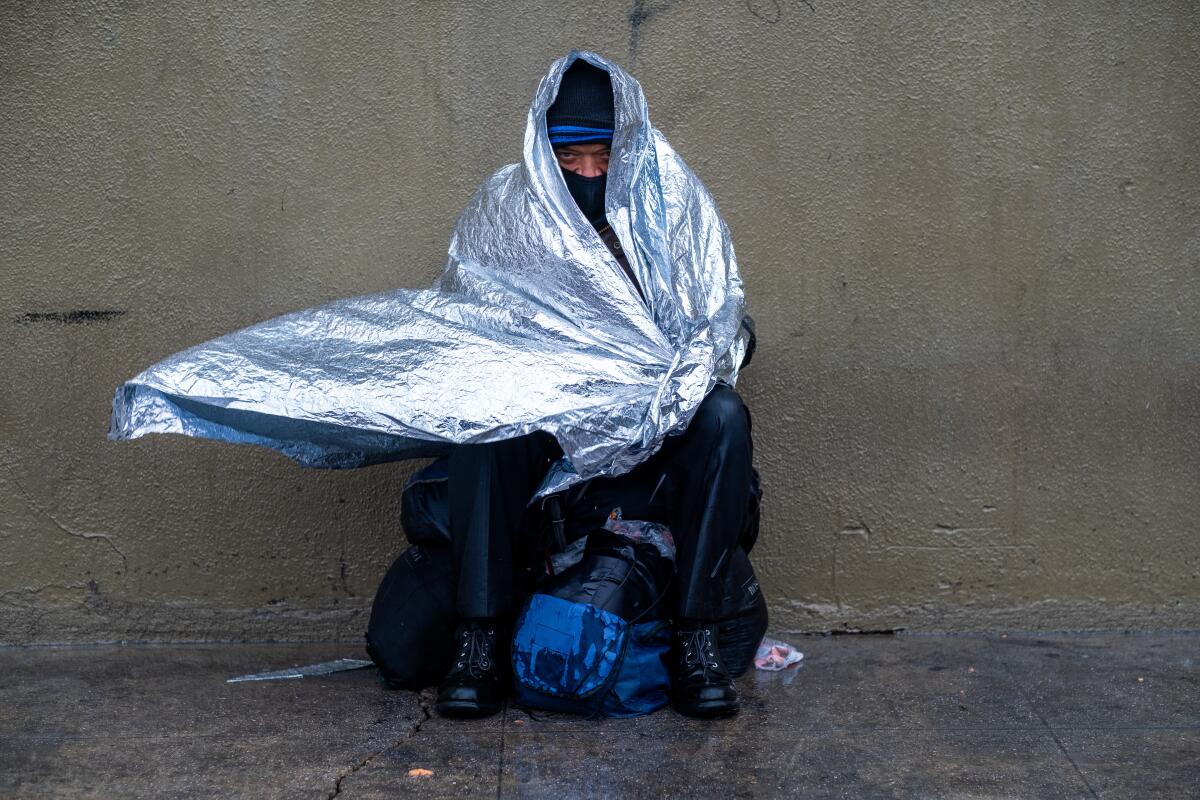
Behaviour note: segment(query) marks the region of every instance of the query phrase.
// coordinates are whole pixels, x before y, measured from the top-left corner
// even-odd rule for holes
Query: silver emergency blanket
[[[399,290],[342,300],[269,320],[180,352],[139,374],[116,390],[109,439],[132,439],[152,433],[173,433],[271,447],[309,467],[349,467],[445,452],[453,444],[502,440],[540,430],[554,435],[566,456],[538,493],[556,491],[580,479],[624,473],[656,452],[665,435],[683,430],[716,380],[734,384],[746,347],[743,289],[729,233],[708,191],[650,122],[639,82],[610,61],[590,52],[574,51],[551,65],[528,111],[522,162],[501,168],[479,188],[457,222],[444,271],[430,291]],[[644,301],[569,194],[548,139],[545,118],[566,68],[579,57],[610,72],[614,91],[615,127],[605,209],[646,297]]]
[[[293,679],[325,676],[341,672],[363,669],[375,666],[373,661],[361,659],[343,658],[332,661],[324,662],[285,669],[242,675],[227,679],[226,683],[256,682]]]

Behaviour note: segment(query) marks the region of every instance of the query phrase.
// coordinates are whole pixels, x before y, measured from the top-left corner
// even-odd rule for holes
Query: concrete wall
[[[5,3],[0,19],[0,179],[3,402],[0,484],[0,641],[359,637],[376,581],[403,545],[397,506],[406,464],[342,473],[304,471],[271,452],[163,436],[118,445],[104,440],[113,388],[153,361],[228,330],[337,297],[428,283],[438,273],[455,214],[484,175],[518,158],[526,106],[549,61],[581,45],[619,60],[643,82],[654,120],[713,190],[733,231],[760,334],[760,352],[740,387],[755,415],[757,456],[769,500],[757,562],[778,630],[1147,627],[1196,627],[1200,617],[1200,12],[1192,2],[961,3],[792,1],[478,4],[257,2],[223,7],[169,0],[155,3]]]

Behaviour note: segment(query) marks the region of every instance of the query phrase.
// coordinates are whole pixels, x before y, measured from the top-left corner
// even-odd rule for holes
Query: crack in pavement
[[[369,754],[355,764],[339,773],[332,789],[326,796],[326,800],[332,800],[341,794],[343,781],[368,765],[376,759],[403,743],[406,738],[410,738],[419,733],[423,725],[432,718],[430,697],[423,691],[418,694],[417,698],[421,716],[410,729],[404,738],[394,740],[386,746]]]
[[[431,700],[432,696],[431,690],[422,690],[417,697],[419,706],[423,716],[417,723],[410,732],[410,737],[420,732],[423,725],[432,718],[431,708],[432,704]]]

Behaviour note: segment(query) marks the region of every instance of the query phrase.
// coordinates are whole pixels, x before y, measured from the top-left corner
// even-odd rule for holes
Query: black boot
[[[456,630],[457,651],[450,671],[439,686],[436,708],[441,716],[467,718],[478,718],[493,715],[501,709],[508,690],[506,633],[496,620],[474,620],[461,623]]]
[[[681,620],[673,631],[671,662],[671,698],[673,707],[682,714],[695,717],[710,718],[727,716],[737,713],[739,706],[738,697],[730,676],[720,659],[717,647],[717,624]]]

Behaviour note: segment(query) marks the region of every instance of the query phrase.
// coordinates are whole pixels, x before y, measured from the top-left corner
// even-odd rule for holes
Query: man
[[[672,704],[684,714],[703,717],[725,716],[738,711],[737,693],[717,651],[716,628],[725,573],[742,532],[750,491],[752,450],[749,414],[734,388],[719,382],[706,395],[683,432],[667,437],[658,451],[623,476],[595,478],[577,490],[573,506],[593,509],[597,527],[612,508],[620,505],[626,517],[668,523],[677,544],[672,656]],[[457,657],[438,691],[437,711],[446,716],[481,717],[500,710],[508,687],[506,650],[519,593],[516,586],[521,557],[530,550],[535,526],[528,503],[563,450],[553,436],[538,432],[497,442],[460,445],[451,452],[449,463],[450,520],[458,577],[457,611],[463,622],[457,630]],[[644,304],[650,293],[643,287],[618,236],[606,217],[606,188],[615,128],[613,87],[608,72],[580,58],[565,71],[555,100],[546,113],[546,132],[570,197],[612,256],[612,269],[619,269]]]
[[[650,121],[644,95],[634,78],[596,54],[575,52],[551,65],[530,106],[521,161],[498,169],[478,190],[456,223],[445,268],[434,287],[347,298],[268,320],[174,354],[124,383],[114,395],[110,438],[132,439],[156,432],[272,447],[307,466],[347,468],[449,452],[449,514],[457,574],[458,656],[440,688],[438,707],[445,714],[479,717],[499,710],[507,687],[502,650],[535,544],[529,509],[534,498],[568,494],[579,533],[601,525],[611,509],[621,506],[625,518],[666,523],[677,542],[674,611],[673,702],[683,713],[712,716],[736,712],[737,698],[714,641],[722,584],[747,516],[751,451],[748,414],[733,386],[752,349],[741,279],[730,236],[710,193]]]

